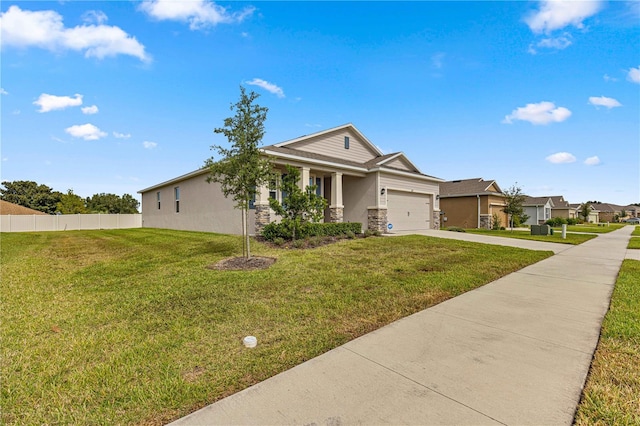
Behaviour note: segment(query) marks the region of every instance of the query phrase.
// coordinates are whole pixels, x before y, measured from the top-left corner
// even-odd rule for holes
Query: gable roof
[[[563,196],[549,196],[543,198],[549,198],[552,200],[553,206],[554,208],[559,209],[568,209],[573,207],[571,206],[569,202],[565,200]]]
[[[48,215],[46,213],[29,208],[19,205],[2,200],[0,200],[0,214],[3,215]]]
[[[487,181],[481,178],[474,178],[470,179],[448,181],[440,183],[440,198],[459,196],[491,195],[504,196],[504,195],[495,180],[491,180]]]
[[[366,136],[359,131],[352,123],[348,123],[343,125],[321,131],[307,135],[304,135],[297,138],[286,141],[279,143],[273,145],[279,147],[283,147],[297,143],[308,139],[317,137],[340,130],[348,129],[352,131],[357,134],[360,139],[365,143],[370,150],[374,152],[379,156],[383,156],[383,154],[374,144],[370,142]]]
[[[554,208],[554,204],[551,198],[552,197],[535,197],[525,196],[525,199],[523,203],[523,206],[540,206],[545,205],[548,203]]]
[[[441,179],[422,173],[418,167],[412,162],[407,157],[403,152],[384,154],[372,143],[352,124],[346,124],[279,143],[262,147],[261,149],[265,154],[274,156],[283,159],[296,159],[313,163],[337,166],[361,172],[368,172],[380,170],[411,175],[441,182]],[[361,162],[324,154],[316,150],[308,149],[314,143],[312,139],[317,139],[322,136],[326,136],[341,131],[348,131],[356,135],[362,147],[370,153],[372,158]],[[307,149],[299,149],[300,145]],[[313,143],[304,145],[309,141]]]

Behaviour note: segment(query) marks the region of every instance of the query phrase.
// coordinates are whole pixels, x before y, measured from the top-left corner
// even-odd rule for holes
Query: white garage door
[[[388,190],[387,209],[387,213],[388,223],[393,225],[391,232],[395,231],[418,230],[430,229],[431,203],[431,197],[430,195]]]

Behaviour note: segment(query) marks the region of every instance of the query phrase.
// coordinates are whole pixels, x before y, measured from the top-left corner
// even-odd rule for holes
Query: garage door
[[[431,197],[430,195],[388,190],[387,209],[387,213],[388,223],[392,225],[391,232],[395,231],[418,230],[430,229],[431,203]]]

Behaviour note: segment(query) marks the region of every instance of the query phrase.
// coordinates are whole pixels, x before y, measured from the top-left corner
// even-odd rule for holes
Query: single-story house
[[[437,229],[440,218],[438,200],[440,179],[423,173],[401,152],[384,154],[351,123],[261,148],[263,154],[270,157],[277,172],[283,173],[286,164],[299,168],[301,173],[301,186],[317,185],[317,192],[327,200],[324,222],[361,222],[364,228],[386,232]],[[208,169],[202,168],[141,190],[143,227],[151,227],[238,234],[242,234],[242,213],[234,207],[233,200],[225,198],[218,183],[207,183]],[[282,194],[277,188],[277,183],[259,189],[259,193],[251,207],[254,213],[249,215],[249,229],[258,234],[266,224],[278,220],[269,206],[269,197],[282,201]]]
[[[592,207],[599,212],[599,218],[600,222],[614,222],[630,217],[637,217],[637,206],[622,206],[609,203],[591,203]]]
[[[440,184],[440,207],[442,218],[441,226],[455,226],[465,228],[477,228],[492,229],[495,220],[499,221],[497,226],[508,226],[508,216],[503,210],[506,205],[504,194],[495,180],[485,180],[481,178],[447,181]]]
[[[589,215],[587,219],[587,223],[599,223],[599,211],[595,209],[593,205],[589,203]],[[571,208],[572,207],[576,209],[576,217],[581,220],[585,220],[581,213],[584,203],[580,203],[578,204],[571,204]]]
[[[576,208],[566,201],[563,196],[549,196],[553,204],[551,211],[551,218],[556,218],[557,217],[567,219],[573,219],[578,217],[578,214]]]
[[[522,205],[523,209],[523,213],[529,217],[524,224],[529,225],[534,225],[543,224],[552,217],[551,212],[554,206],[552,199],[549,197],[534,197],[526,196]]]

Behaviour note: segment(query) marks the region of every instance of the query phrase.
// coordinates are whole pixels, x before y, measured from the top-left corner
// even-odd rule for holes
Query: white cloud
[[[512,111],[512,113],[504,118],[502,123],[511,124],[513,120],[527,121],[535,125],[545,125],[554,122],[563,122],[571,116],[571,111],[563,107],[556,107],[554,103],[550,102],[541,102],[536,104],[532,103],[528,104],[524,107],[520,107]]]
[[[0,94],[2,95],[6,95],[10,94],[3,88],[0,88]]]
[[[98,113],[99,110],[97,106],[95,105],[90,106],[81,108],[82,113],[88,115],[90,115]]]
[[[158,144],[155,142],[148,141],[144,141],[143,144],[144,148],[147,149],[152,149],[156,148]]]
[[[85,140],[97,140],[107,136],[107,133],[100,130],[99,128],[92,124],[88,124],[81,125],[76,125],[66,128],[64,131],[74,137],[81,138]]]
[[[598,156],[594,156],[587,158],[584,162],[584,164],[588,166],[593,166],[598,165],[602,162],[601,161]]]
[[[443,68],[444,62],[444,57],[446,56],[445,53],[437,53],[431,57],[431,61],[434,68],[439,69]]]
[[[131,36],[118,27],[102,25],[84,25],[65,29],[62,16],[54,11],[33,11],[23,10],[13,4],[5,13],[0,15],[1,41],[3,45],[22,48],[37,47],[52,51],[68,50],[83,51],[86,57],[95,57],[101,60],[105,57],[123,54],[136,57],[143,61],[149,61],[150,57],[146,54],[144,46]],[[106,20],[106,16],[96,15],[92,19]]]
[[[536,46],[542,48],[560,50],[562,50],[568,47],[572,44],[569,34],[564,34],[563,36],[548,38],[543,39],[538,42]]]
[[[108,19],[107,15],[103,12],[101,11],[91,10],[86,12],[82,15],[82,17],[83,21],[90,24],[102,24],[108,20]]]
[[[618,81],[618,79],[613,77],[608,76],[610,75],[605,74],[603,77],[604,81],[609,82],[614,82]]]
[[[140,9],[152,17],[159,20],[172,20],[189,23],[190,30],[198,30],[203,29],[221,24],[225,24],[241,22],[255,11],[255,7],[247,7],[240,12],[230,13],[227,9],[208,0],[177,1],[173,0],[144,0],[140,6]]]
[[[113,131],[113,136],[119,139],[128,139],[132,136],[130,134],[126,134]]]
[[[535,33],[549,33],[555,30],[561,29],[567,26],[572,25],[580,29],[584,27],[583,21],[587,18],[595,14],[601,9],[602,1],[596,0],[581,1],[569,0],[544,0],[539,2],[539,10],[533,12],[526,17],[525,21],[530,28]]]
[[[274,84],[273,84],[261,79],[255,78],[253,80],[246,82],[246,84],[260,87],[266,90],[280,98],[284,98],[285,96],[283,89]]]
[[[58,96],[44,93],[39,96],[38,100],[33,102],[34,105],[37,105],[41,108],[37,111],[42,113],[51,111],[64,109],[70,107],[82,105],[82,101],[83,95],[75,94],[73,98],[68,96]]]
[[[603,106],[609,109],[616,107],[621,107],[622,105],[620,102],[615,99],[607,97],[601,96],[599,97],[589,97],[589,104],[596,106]]]
[[[630,68],[627,75],[627,79],[632,82],[640,84],[640,66],[637,68]]]
[[[570,153],[566,152],[559,152],[546,157],[547,161],[554,164],[572,163],[576,161],[576,157]]]

